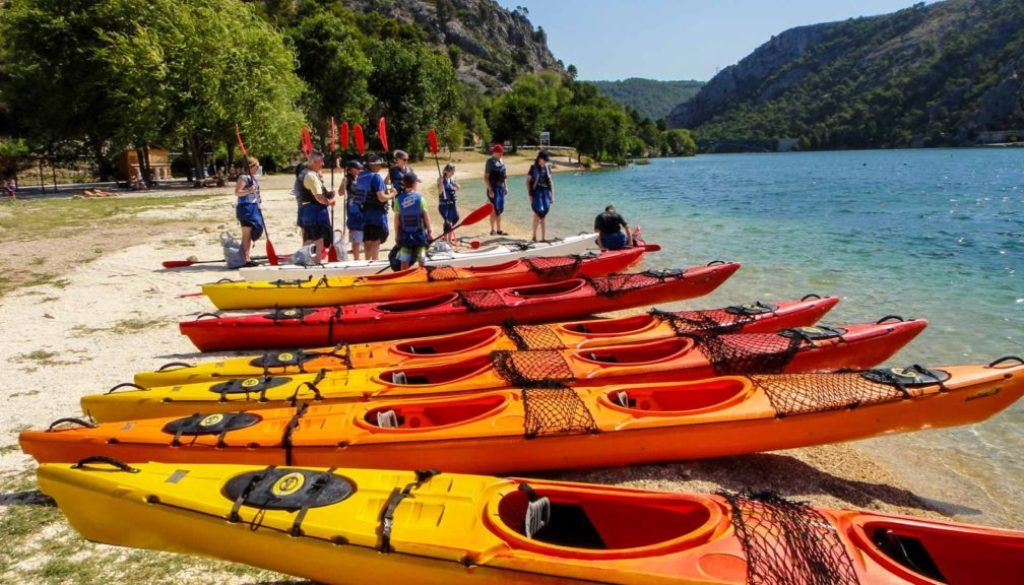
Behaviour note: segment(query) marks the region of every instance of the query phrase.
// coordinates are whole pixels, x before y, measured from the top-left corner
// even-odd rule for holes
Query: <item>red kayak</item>
[[[214,351],[331,345],[339,342],[354,343],[441,334],[502,323],[511,319],[524,324],[544,323],[584,317],[593,314],[698,297],[712,292],[740,268],[740,264],[715,261],[706,266],[675,270],[648,271],[511,288],[456,292],[428,298],[395,302],[356,304],[336,307],[281,309],[268,313],[251,313],[237,316],[201,315],[195,320],[180,323],[180,329],[201,351]]]

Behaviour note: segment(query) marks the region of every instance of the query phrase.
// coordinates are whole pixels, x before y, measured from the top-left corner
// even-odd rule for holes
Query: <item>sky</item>
[[[614,80],[636,77],[666,80],[709,80],[720,69],[736,63],[774,35],[792,27],[893,12],[914,5],[915,0],[497,0],[506,9],[524,6],[534,27],[541,26],[547,34],[549,48],[557,59],[576,66],[581,80]]]

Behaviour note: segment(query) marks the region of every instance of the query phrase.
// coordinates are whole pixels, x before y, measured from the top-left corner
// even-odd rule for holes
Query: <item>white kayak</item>
[[[596,232],[541,242],[521,243],[514,242],[494,244],[474,250],[435,252],[428,253],[427,266],[479,266],[492,265],[518,258],[561,256],[583,253],[596,247]],[[292,264],[272,266],[268,265],[240,268],[239,272],[244,280],[252,282],[317,278],[324,276],[351,276],[370,275],[389,268],[388,261],[351,260],[310,266]]]

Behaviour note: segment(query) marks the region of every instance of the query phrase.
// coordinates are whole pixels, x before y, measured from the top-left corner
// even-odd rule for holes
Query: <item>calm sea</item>
[[[556,175],[556,201],[549,221],[550,233],[564,235],[590,229],[595,215],[612,202],[631,224],[640,224],[648,241],[663,245],[663,251],[648,258],[649,267],[679,267],[720,259],[741,261],[745,267],[714,295],[674,307],[709,307],[732,303],[799,297],[810,292],[842,295],[843,301],[827,318],[828,323],[873,320],[888,314],[929,318],[931,325],[913,344],[892,359],[892,365],[985,362],[1007,354],[1024,355],[1024,149],[953,149],[735,155],[705,155],[687,159],[662,159],[621,170]],[[1024,468],[1024,405],[1019,405],[980,426],[866,440],[857,444],[906,478],[916,492],[968,519],[975,512],[945,495],[970,491],[978,508],[999,509],[1018,497]],[[509,218],[519,225],[530,225],[523,179],[515,179],[508,207]],[[480,182],[470,182],[466,191],[482,191]]]

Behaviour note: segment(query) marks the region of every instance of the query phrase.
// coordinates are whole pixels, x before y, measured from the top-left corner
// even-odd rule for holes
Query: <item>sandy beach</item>
[[[220,259],[219,233],[237,233],[230,188],[199,191],[187,190],[118,196],[126,206],[134,198],[146,199],[147,205],[74,230],[56,241],[18,232],[6,222],[21,212],[0,204],[0,237],[8,252],[0,261],[1,274],[10,274],[0,301],[0,318],[6,334],[0,337],[0,360],[6,367],[9,390],[0,417],[0,538],[6,544],[0,552],[0,583],[101,582],[130,583],[256,583],[293,582],[282,576],[241,566],[177,555],[116,548],[84,542],[34,485],[34,463],[17,448],[17,435],[22,429],[44,427],[60,417],[80,416],[78,398],[130,380],[135,371],[154,369],[167,362],[211,360],[213,355],[200,355],[177,330],[176,322],[213,308],[205,298],[180,295],[197,291],[199,284],[234,275],[219,264],[202,264],[182,269],[162,270],[160,261],[190,257]],[[831,506],[855,507],[933,517],[942,517],[868,456],[846,444],[714,460],[561,473],[557,478],[679,491],[774,490],[788,497]],[[302,241],[293,223],[295,207],[289,174],[264,179],[264,198],[270,233],[279,254],[296,250]],[[469,153],[454,156],[459,180],[482,177],[484,155]],[[1011,527],[1019,523],[1019,510],[1014,517],[989,513],[961,520]],[[426,185],[432,186],[437,173],[432,159],[413,165]],[[462,208],[469,211],[483,202],[483,192],[459,194]],[[522,175],[533,159],[509,156],[510,173]],[[486,240],[487,223],[483,222],[459,235]],[[529,237],[527,226],[504,225],[513,237]],[[67,202],[71,209],[101,203],[90,199]],[[514,181],[513,193],[524,193],[520,180]],[[704,307],[699,298],[688,306]]]

